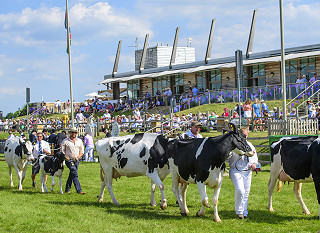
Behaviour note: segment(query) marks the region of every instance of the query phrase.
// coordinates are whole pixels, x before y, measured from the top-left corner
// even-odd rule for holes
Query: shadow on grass
[[[265,223],[272,224],[276,225],[282,222],[287,222],[299,220],[314,220],[318,218],[317,216],[299,215],[294,215],[294,213],[293,212],[291,216],[286,216],[282,214],[274,212],[271,212],[267,210],[249,210],[249,219],[243,221],[246,221],[256,223]],[[235,219],[236,215],[234,211],[229,211],[221,210],[220,212],[219,210],[219,215],[222,220],[225,219],[225,220],[230,219]]]
[[[132,218],[139,219],[144,219],[148,220],[157,219],[167,219],[178,220],[187,218],[192,219],[199,218],[206,220],[213,220],[213,208],[206,209],[206,214],[201,217],[197,217],[195,214],[197,213],[191,213],[186,217],[182,217],[180,214],[180,209],[176,206],[169,206],[170,210],[174,209],[174,212],[169,212],[165,210],[161,210],[159,205],[155,207],[151,207],[150,205],[146,203],[134,204],[126,203],[119,206],[114,205],[110,202],[104,203],[85,201],[65,202],[53,201],[48,202],[55,205],[70,206],[78,206],[89,207],[94,206],[100,208],[104,208],[107,213],[121,215]],[[287,222],[299,220],[317,220],[319,216],[294,215],[290,216],[286,216],[274,212],[272,213],[266,210],[250,210],[249,215],[250,219],[244,220],[253,223],[263,223],[274,224],[276,225],[282,222]],[[231,220],[236,219],[236,215],[234,211],[219,210],[219,215],[222,220]]]

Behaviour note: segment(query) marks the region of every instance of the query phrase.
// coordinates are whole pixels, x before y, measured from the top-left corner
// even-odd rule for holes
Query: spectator
[[[263,112],[267,111],[267,113],[271,113],[270,112],[267,105],[263,99],[259,102],[261,102],[262,113],[265,113]]]
[[[254,100],[254,104],[252,106],[254,114],[255,120],[255,124],[260,126],[256,127],[258,126],[255,127],[257,131],[257,128],[259,128],[261,132],[262,130],[262,124],[261,126],[262,122],[261,117],[262,117],[261,108],[261,104],[260,104],[258,99],[256,97]]]
[[[107,138],[111,137],[111,133],[109,132],[107,128],[106,127],[103,131],[105,134],[106,139]]]
[[[82,156],[84,151],[83,144],[81,139],[77,138],[77,129],[75,128],[71,128],[69,132],[70,136],[69,138],[64,139],[61,145],[61,151],[65,154],[66,158],[66,165],[69,169],[70,170],[68,179],[66,183],[65,193],[70,193],[71,188],[72,184],[73,183],[78,194],[84,194],[86,193],[82,191],[80,183],[78,177],[78,172],[79,160]]]
[[[13,130],[9,130],[9,134],[8,138],[5,139],[8,140],[15,138],[13,137],[15,137],[12,131]]]
[[[76,118],[78,122],[79,123],[83,123],[84,119],[85,118],[80,109],[79,108],[77,115],[76,113]]]
[[[87,131],[86,134],[84,138],[85,154],[85,161],[88,162],[92,162],[94,161],[93,154],[94,147],[93,138]]]
[[[106,120],[111,120],[111,116],[108,109],[107,108],[103,116],[103,120],[108,121]]]
[[[48,142],[49,137],[48,130],[47,129],[43,129],[42,132],[43,136],[43,140],[47,142]]]
[[[36,137],[37,133],[35,129],[33,129],[29,136],[29,139],[32,144],[33,144],[34,146],[37,141],[37,135]]]
[[[228,108],[224,108],[224,113],[220,116],[225,117],[229,117],[229,113]]]
[[[200,132],[200,128],[202,125],[201,123],[196,121],[192,121],[191,124],[191,129],[180,136],[184,139],[193,138],[203,138],[203,136],[198,132]]]
[[[296,116],[296,108],[292,108],[290,113],[289,116],[292,116],[290,117],[295,116]]]
[[[199,93],[199,91],[195,85],[194,88],[193,87],[192,92],[193,96],[195,96],[196,97]]]
[[[311,85],[317,80],[316,74],[314,74],[314,75],[309,81]]]
[[[248,119],[247,120],[247,125],[250,125],[251,121],[252,113],[251,100],[250,98],[246,100],[243,107],[244,114],[244,118]]]
[[[136,107],[134,111],[133,112],[134,116],[140,116],[140,112],[138,108]]]
[[[56,134],[56,129],[52,129],[51,132],[50,136],[48,138],[48,143],[51,144],[55,143],[57,135]]]

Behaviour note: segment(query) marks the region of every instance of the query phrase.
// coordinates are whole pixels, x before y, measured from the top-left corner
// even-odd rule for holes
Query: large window
[[[248,66],[244,67],[243,78],[243,82],[240,84],[246,87],[263,86],[267,83],[264,82],[266,81],[265,76],[265,68],[264,64],[258,64],[260,65],[256,65]]]
[[[154,97],[159,89],[160,93],[163,93],[163,89],[166,88],[170,87],[170,77],[166,76],[162,76],[162,77],[153,78],[153,95]]]
[[[200,71],[202,72],[196,72],[196,83],[197,87],[199,90],[200,91],[205,91],[207,89],[207,85],[206,72],[204,71]]]
[[[295,83],[298,75],[298,60],[291,60],[286,62],[285,70],[286,76],[286,82],[289,83]]]
[[[129,99],[136,98],[140,97],[140,89],[139,80],[131,80],[133,81],[128,81],[127,86],[128,84],[128,95]]]
[[[221,82],[222,78],[221,80],[221,70],[219,69],[215,70],[210,70],[209,73],[209,80],[210,90],[217,90],[221,89],[221,84],[222,86]]]
[[[184,83],[183,74],[176,74],[178,75],[174,75],[173,78],[174,94],[179,95],[181,95],[184,91]]]
[[[286,81],[289,83],[295,83],[298,76],[303,75],[307,75],[305,76],[309,79],[313,76],[316,71],[315,69],[316,65],[315,62],[315,58],[300,58],[302,59],[286,61]]]

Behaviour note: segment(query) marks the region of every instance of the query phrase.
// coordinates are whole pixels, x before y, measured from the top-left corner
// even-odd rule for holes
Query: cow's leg
[[[10,187],[14,187],[12,177],[12,166],[8,165],[9,170],[10,182]]]
[[[63,195],[62,184],[62,171],[61,174],[59,177],[60,193],[62,195]]]
[[[112,179],[113,171],[112,167],[108,167],[110,166],[103,168],[105,174],[104,181],[105,182],[101,182],[106,184],[101,184],[101,191],[99,197],[99,202],[101,198],[102,201],[103,199],[103,195],[105,187],[106,186],[111,197],[113,202],[113,204],[120,205],[118,201],[116,199],[113,193],[112,183]]]
[[[217,222],[221,222],[221,220],[218,214],[218,200],[221,188],[222,182],[222,180],[214,190],[213,198],[214,212],[214,220]]]
[[[101,163],[100,165],[100,172],[101,186],[101,190],[99,196],[97,196],[98,198],[98,202],[102,202],[103,200],[104,193],[105,187],[105,178],[106,180],[103,169]]]
[[[310,215],[310,213],[308,209],[303,201],[301,194],[301,191],[302,183],[294,182],[293,192],[294,192],[302,208],[303,212],[304,213],[308,215]]]
[[[181,210],[181,215],[183,216],[187,216],[187,213],[185,209],[181,199],[180,200],[179,191],[179,175],[174,171],[170,169],[171,170],[172,186],[172,191],[174,194],[176,198],[176,200],[177,200]]]
[[[41,177],[40,175],[41,185],[41,192],[44,192],[44,190],[47,194],[48,190],[45,183],[45,177],[46,175],[44,171],[41,171]]]
[[[184,183],[179,187],[181,187],[180,191],[181,191],[182,202],[184,206],[186,213],[187,214],[189,214],[189,211],[186,204],[186,192],[188,187],[188,183]]]
[[[26,164],[23,169],[22,172],[21,183],[22,185],[25,178],[27,169],[27,164]]]
[[[147,172],[146,174],[148,178],[149,177],[159,188],[161,193],[161,200],[162,198],[160,205],[161,209],[163,210],[167,208],[167,203],[164,192],[164,185],[159,176],[157,172],[153,172],[151,173]]]
[[[197,185],[198,191],[200,195],[202,206],[200,210],[198,211],[196,215],[199,217],[200,216],[204,215],[205,213],[205,207],[209,207],[208,202],[208,198],[206,192],[206,186],[205,184],[201,182],[197,182]]]
[[[51,176],[52,182],[52,186],[50,190],[50,192],[51,190],[52,192],[55,185],[55,181],[54,176]]]
[[[319,221],[320,219],[320,175],[319,177],[316,173],[313,178],[314,183],[317,195],[317,197],[319,205],[319,213],[318,217],[319,215]]]
[[[268,184],[268,207],[267,207],[270,212],[273,212],[274,211],[272,205],[272,196],[274,189],[275,186],[280,173],[276,173],[272,171],[272,167],[271,166],[270,178]]]
[[[151,179],[151,199],[150,204],[151,206],[155,206],[157,205],[155,199],[155,192],[156,186],[155,181],[154,183]]]
[[[20,191],[24,190],[22,188],[22,181],[21,183],[22,179],[22,173],[17,166],[14,166],[18,177],[18,187],[19,191]]]

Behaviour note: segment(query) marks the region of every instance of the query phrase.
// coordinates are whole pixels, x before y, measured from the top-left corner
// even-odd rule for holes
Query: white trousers
[[[248,199],[250,191],[252,174],[252,171],[239,171],[234,168],[230,168],[229,172],[229,176],[232,181],[235,188],[235,211],[237,215],[242,214],[245,216],[249,215],[248,214],[247,206],[248,204]]]
[[[89,162],[87,161],[89,161],[93,162],[93,152],[94,146],[92,145],[88,145],[87,147],[86,145],[85,152],[85,161]]]

